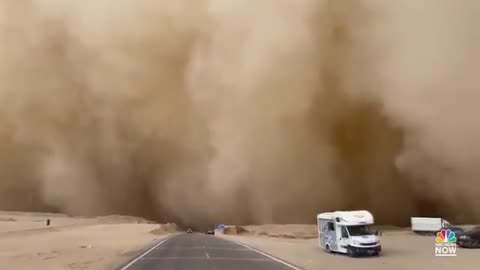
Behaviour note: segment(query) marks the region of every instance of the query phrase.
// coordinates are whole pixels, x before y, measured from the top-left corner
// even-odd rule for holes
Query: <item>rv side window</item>
[[[334,224],[330,222],[328,224],[328,230],[330,231],[334,231],[335,229],[334,228]]]
[[[347,238],[349,237],[346,227],[341,227],[341,230],[342,238]]]

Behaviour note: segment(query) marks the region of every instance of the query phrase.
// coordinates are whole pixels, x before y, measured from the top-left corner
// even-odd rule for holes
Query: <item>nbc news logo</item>
[[[454,231],[453,233],[450,229],[444,230],[446,229],[442,229],[439,233],[438,231],[435,241],[435,256],[456,256],[456,241],[457,241]]]

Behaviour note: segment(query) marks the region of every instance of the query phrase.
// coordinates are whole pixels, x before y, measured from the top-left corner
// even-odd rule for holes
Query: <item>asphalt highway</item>
[[[211,235],[207,235],[199,233],[187,233],[174,236],[159,243],[135,259],[119,270],[285,270],[300,269],[281,260],[242,244],[233,242]]]

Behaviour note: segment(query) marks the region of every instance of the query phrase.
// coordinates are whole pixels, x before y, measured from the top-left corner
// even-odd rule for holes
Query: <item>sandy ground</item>
[[[140,250],[152,244],[159,239],[168,236],[171,231],[171,226],[163,226],[156,224],[150,224],[141,219],[125,217],[75,218],[60,215],[4,212],[0,212],[0,264],[2,269],[29,270],[85,269],[92,270],[114,269],[127,261]],[[51,226],[47,227],[45,223],[47,218],[51,219]]]
[[[412,233],[407,229],[385,228],[382,232],[381,238],[383,253],[381,257],[353,258],[342,255],[329,254],[320,249],[316,238],[308,239],[299,239],[294,238],[301,227],[306,231],[301,235],[315,231],[315,225],[268,225],[266,226],[244,226],[250,232],[239,235],[220,235],[228,239],[235,240],[251,246],[283,259],[308,270],[329,269],[350,269],[363,270],[380,269],[399,270],[432,269],[441,270],[446,269],[470,270],[479,269],[478,258],[480,254],[480,250],[457,248],[457,257],[434,257],[434,237],[419,236]],[[282,234],[288,234],[289,238],[281,238]],[[274,236],[265,236],[265,232],[269,232]]]
[[[177,226],[153,224],[139,218],[115,216],[91,218],[71,217],[53,214],[41,214],[14,212],[0,212],[0,264],[2,269],[31,270],[99,270],[116,269],[141,251],[155,242],[176,232]],[[376,269],[403,270],[428,269],[445,270],[449,269],[470,270],[478,269],[478,258],[480,250],[457,249],[458,257],[437,257],[433,256],[434,246],[434,238],[412,234],[408,229],[391,227],[380,228],[383,251],[382,257],[350,258],[346,256],[328,254],[318,247],[315,225],[263,225],[261,226],[239,226],[229,229],[233,235],[218,235],[223,238],[239,241],[283,259],[308,270],[329,269],[333,268],[365,270]],[[47,218],[51,219],[51,227],[45,224]]]

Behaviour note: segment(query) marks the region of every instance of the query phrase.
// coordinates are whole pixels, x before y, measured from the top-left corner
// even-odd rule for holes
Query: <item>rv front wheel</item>
[[[332,251],[330,247],[331,246],[327,244],[326,246],[326,250],[328,253],[332,253]]]
[[[351,257],[355,257],[356,254],[354,250],[350,248],[347,248],[347,255]]]

